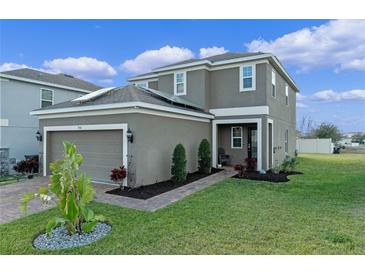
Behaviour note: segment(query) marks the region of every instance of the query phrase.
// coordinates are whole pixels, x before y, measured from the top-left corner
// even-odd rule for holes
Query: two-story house
[[[158,68],[149,73],[132,77],[128,79],[133,85],[120,88],[105,89],[74,100],[31,112],[40,118],[40,130],[43,135],[43,144],[41,148],[44,175],[49,174],[48,163],[60,157],[62,140],[73,140],[85,157],[84,171],[96,181],[107,181],[111,168],[119,166],[122,162],[128,169],[128,179],[125,183],[132,187],[150,184],[170,178],[171,154],[176,144],[182,143],[187,151],[187,165],[190,172],[197,170],[197,152],[200,141],[206,137],[212,144],[212,165],[216,167],[222,153],[229,156],[226,164],[231,165],[243,162],[246,157],[257,158],[257,170],[267,170],[276,165],[280,164],[286,155],[294,156],[295,145],[296,95],[298,88],[276,57],[271,54],[261,53],[226,53],[202,59],[193,59]]]
[[[13,159],[10,164],[23,159],[25,155],[38,155],[39,147],[36,136],[39,127],[37,118],[28,114],[32,110],[48,106],[79,97],[96,90],[101,89],[98,86],[66,74],[53,74],[26,68],[1,72],[0,75],[0,137],[1,169],[4,174],[9,173],[9,159]]]

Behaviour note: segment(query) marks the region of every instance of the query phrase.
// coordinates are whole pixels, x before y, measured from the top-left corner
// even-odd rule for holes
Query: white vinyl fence
[[[333,152],[333,144],[330,137],[327,139],[297,139],[296,142],[296,148],[298,152],[299,153],[317,153],[332,154]]]

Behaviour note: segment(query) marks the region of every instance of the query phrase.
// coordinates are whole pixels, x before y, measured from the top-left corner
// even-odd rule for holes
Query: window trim
[[[41,88],[40,91],[40,108],[44,108],[42,106],[42,102],[44,101],[49,102],[53,103],[51,104],[54,105],[54,90],[46,88]],[[42,97],[42,93],[44,90],[49,91],[53,92],[52,93],[52,100],[49,100],[45,99],[45,101]]]
[[[289,142],[289,130],[287,129],[285,129],[284,138],[284,150],[287,155],[289,150],[288,144]]]
[[[243,127],[241,126],[231,126],[231,149],[242,149],[243,147]],[[233,129],[235,128],[239,128],[240,130],[241,136],[239,137],[234,137],[233,134]],[[241,139],[241,145],[240,147],[236,147],[234,146],[234,142],[233,140],[235,139]]]
[[[288,107],[289,103],[289,87],[286,83],[285,88],[285,103]]]
[[[256,63],[246,63],[239,66],[239,84],[240,92],[251,91],[257,90],[256,89]],[[252,87],[250,88],[244,88],[243,81],[244,78],[243,73],[243,68],[246,67],[252,67]],[[251,78],[249,77],[244,77],[247,78]]]
[[[271,96],[274,98],[278,97],[275,95],[277,95],[276,76],[276,72],[273,68],[272,73],[272,78],[271,76],[272,80],[271,91]],[[275,91],[273,95],[273,86],[275,87]]]
[[[183,96],[187,94],[187,86],[186,82],[187,84],[186,75],[186,71],[177,71],[179,72],[174,72],[174,95],[177,96]],[[177,84],[178,84],[176,80],[177,80],[177,75],[179,74],[183,74],[183,82],[182,82],[184,86],[183,93],[177,93]]]

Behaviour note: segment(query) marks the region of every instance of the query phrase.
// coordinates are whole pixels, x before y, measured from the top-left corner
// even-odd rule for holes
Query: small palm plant
[[[98,221],[106,221],[102,215],[95,215],[92,209],[87,206],[92,201],[95,192],[91,184],[90,178],[83,173],[77,174],[80,167],[83,162],[83,156],[77,152],[76,146],[72,142],[63,141],[64,151],[64,159],[51,163],[50,167],[52,174],[50,177],[50,183],[48,188],[41,187],[37,193],[28,193],[23,197],[20,208],[24,212],[26,212],[29,201],[38,197],[42,202],[47,203],[56,197],[61,216],[50,219],[45,229],[49,235],[52,229],[60,225],[65,225],[70,235],[75,233],[90,232],[94,228]]]

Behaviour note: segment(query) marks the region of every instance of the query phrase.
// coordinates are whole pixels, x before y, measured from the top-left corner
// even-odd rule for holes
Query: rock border
[[[35,236],[32,241],[32,245],[35,249],[42,250],[56,250],[67,249],[85,246],[95,242],[99,240],[104,237],[111,232],[112,228],[110,224],[103,222],[99,222],[90,233],[75,234],[71,236],[67,233],[65,226],[60,226],[52,230],[51,236],[48,236],[47,233],[43,231]]]

